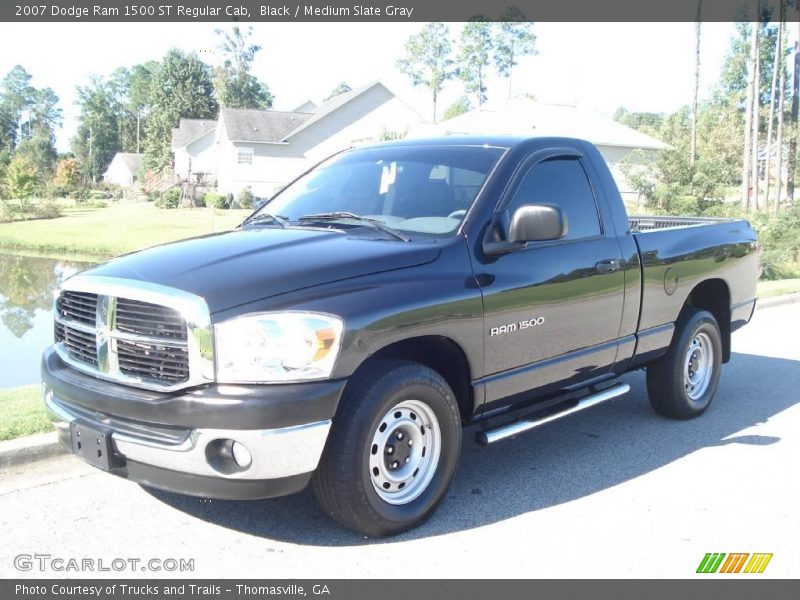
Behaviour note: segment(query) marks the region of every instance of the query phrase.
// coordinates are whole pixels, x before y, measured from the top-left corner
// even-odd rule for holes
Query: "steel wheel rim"
[[[684,388],[687,396],[694,405],[702,404],[698,401],[706,392],[710,384],[714,363],[714,352],[712,342],[708,334],[700,331],[691,341],[687,350],[684,362]]]
[[[369,448],[369,473],[375,491],[382,500],[393,505],[407,504],[420,496],[427,488],[436,472],[441,452],[441,431],[437,417],[429,405],[417,400],[404,400],[387,411],[376,427]]]

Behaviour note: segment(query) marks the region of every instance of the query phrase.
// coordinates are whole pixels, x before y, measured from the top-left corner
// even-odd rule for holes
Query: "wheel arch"
[[[704,281],[695,286],[685,300],[679,321],[690,307],[709,311],[715,318],[719,326],[722,344],[722,362],[726,363],[730,360],[731,350],[731,323],[730,300],[730,291],[727,283],[718,277]]]
[[[352,379],[356,378],[361,370],[378,360],[394,359],[411,361],[425,366],[435,371],[445,379],[455,395],[461,416],[462,423],[468,423],[472,418],[475,411],[474,389],[471,383],[471,368],[465,352],[461,346],[449,337],[437,335],[424,335],[393,342],[381,348],[362,361],[350,377]]]

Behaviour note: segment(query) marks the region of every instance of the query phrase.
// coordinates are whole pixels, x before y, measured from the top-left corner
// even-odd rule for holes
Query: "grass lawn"
[[[205,208],[185,209],[158,209],[149,203],[112,205],[106,208],[71,208],[63,210],[63,216],[54,219],[34,220],[0,224],[0,248],[62,254],[80,254],[107,257],[193,236],[230,229],[242,221],[250,212],[245,210],[218,210]]]
[[[52,426],[47,418],[42,399],[41,387],[37,385],[27,386],[0,390],[0,441],[8,440],[28,435],[51,431]]]
[[[757,286],[757,298],[764,298],[782,295],[790,293],[800,292],[800,278],[793,279],[787,279],[771,281],[760,281]]]

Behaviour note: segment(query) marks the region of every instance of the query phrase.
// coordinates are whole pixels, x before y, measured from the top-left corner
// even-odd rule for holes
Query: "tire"
[[[459,409],[452,390],[437,372],[416,363],[397,360],[380,360],[365,366],[348,385],[341,402],[313,482],[315,493],[322,508],[343,526],[370,537],[386,537],[414,528],[430,517],[447,492],[455,473],[461,450],[461,423]]]
[[[722,348],[720,331],[715,317],[707,311],[691,308],[684,311],[678,321],[671,345],[666,354],[647,366],[647,389],[651,405],[658,414],[668,418],[686,420],[700,416],[709,406],[717,390],[721,370]]]

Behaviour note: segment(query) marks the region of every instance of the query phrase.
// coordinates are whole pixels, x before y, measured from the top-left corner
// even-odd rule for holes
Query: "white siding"
[[[216,181],[217,161],[217,147],[215,140],[214,132],[212,131],[181,148],[175,149],[175,173],[183,179],[188,179],[191,174],[204,173],[212,181]]]
[[[235,194],[248,185],[256,196],[268,197],[316,163],[339,151],[358,145],[377,142],[384,131],[402,132],[422,121],[419,115],[382,86],[375,86],[288,138],[286,143],[271,144],[255,143],[231,143],[222,127],[218,127],[218,188],[221,193]],[[239,147],[253,148],[253,165],[240,165],[237,160]]]
[[[103,179],[107,182],[125,187],[133,186],[135,174],[131,173],[124,161],[117,156],[115,156],[104,174]]]

